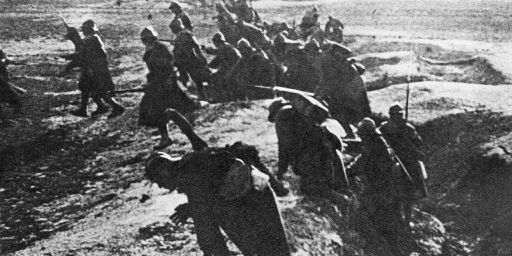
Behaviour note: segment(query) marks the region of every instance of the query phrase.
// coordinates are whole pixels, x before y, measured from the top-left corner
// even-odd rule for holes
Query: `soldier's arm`
[[[416,147],[420,147],[423,145],[423,141],[421,137],[416,130],[412,124],[407,123],[406,129],[406,136]]]

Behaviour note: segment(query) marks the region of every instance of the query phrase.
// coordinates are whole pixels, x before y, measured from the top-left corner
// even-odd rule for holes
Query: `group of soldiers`
[[[193,217],[199,244],[205,255],[230,255],[221,228],[245,255],[291,255],[283,224],[274,196],[286,196],[289,192],[282,181],[290,165],[301,177],[301,192],[314,196],[328,196],[354,191],[360,176],[366,181],[363,191],[363,206],[374,221],[381,220],[382,212],[389,212],[383,222],[397,224],[382,228],[383,233],[398,227],[408,227],[412,216],[412,204],[427,195],[425,183],[426,175],[421,148],[422,141],[415,129],[404,117],[404,111],[400,104],[395,104],[389,108],[390,119],[379,128],[368,116],[360,121],[357,133],[361,140],[361,155],[348,167],[343,156],[348,131],[334,119],[324,101],[308,94],[295,93],[291,101],[281,100],[270,106],[269,121],[275,122],[278,137],[279,157],[277,178],[263,165],[255,147],[240,142],[221,148],[211,147],[193,131],[190,114],[199,106],[180,89],[178,81],[186,85],[192,82],[197,85],[199,97],[205,97],[203,85],[255,84],[273,87],[277,85],[277,79],[272,52],[264,49],[265,44],[257,41],[266,36],[242,37],[233,46],[220,31],[212,37],[213,47],[200,46],[193,34],[194,27],[189,16],[178,3],[172,2],[169,8],[175,15],[169,26],[175,36],[172,53],[159,39],[157,31],[151,25],[141,31],[140,38],[146,49],[143,58],[149,71],[139,112],[139,124],[158,129],[162,139],[155,149],[160,150],[173,144],[166,124],[172,120],[190,140],[194,152],[178,158],[159,152],[151,156],[146,162],[146,176],[153,182],[172,191],[177,189],[187,195],[188,203],[178,207],[172,219],[179,224]],[[67,36],[75,45],[75,53],[66,57],[71,60],[61,75],[79,67],[81,74],[78,85],[82,93],[80,107],[71,114],[83,117],[88,116],[87,107],[90,97],[98,107],[91,115],[102,115],[112,108],[109,118],[121,115],[125,110],[113,97],[114,85],[108,66],[106,51],[93,20],[86,20],[81,27],[84,37],[80,37],[76,29],[68,27]],[[245,0],[240,0],[225,4],[239,17],[240,26],[252,29],[251,23],[260,24],[261,19]],[[10,61],[0,51],[0,100],[6,102],[5,96],[15,105],[19,104],[19,97],[14,86],[9,86],[6,68]],[[319,27],[317,7],[306,13],[300,27],[306,37]],[[343,24],[330,16],[325,32],[342,34]],[[320,51],[317,40],[311,40],[306,51]],[[231,90],[234,98],[245,96],[238,90]],[[208,63],[202,52],[216,56]]]

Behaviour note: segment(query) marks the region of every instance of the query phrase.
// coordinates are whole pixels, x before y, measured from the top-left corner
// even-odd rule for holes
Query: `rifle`
[[[143,92],[147,89],[143,88],[135,88],[131,89],[117,90],[112,91],[112,93],[119,94],[126,93],[139,92]]]
[[[176,41],[175,39],[158,39],[158,40],[163,42],[167,42],[173,45],[177,42]]]
[[[54,9],[58,12],[59,16],[63,22],[66,27],[67,28],[69,28],[70,27],[66,21],[64,17],[60,11],[54,7]]]
[[[406,176],[408,181],[412,183],[414,183],[412,178],[404,165],[401,160],[398,156],[398,155],[395,154],[392,156],[398,164],[402,173]]]
[[[316,98],[313,93],[279,86],[269,87],[258,85],[250,85],[247,87],[252,88],[262,89],[273,92],[274,97],[281,96],[289,101],[290,101],[291,105],[296,108],[298,112],[309,118],[316,123],[321,123],[325,119],[330,117],[330,113],[326,103],[325,103],[320,99]]]
[[[405,118],[406,122],[408,120],[409,108],[409,103],[410,87],[410,75],[408,75],[407,78],[406,96],[405,111]]]

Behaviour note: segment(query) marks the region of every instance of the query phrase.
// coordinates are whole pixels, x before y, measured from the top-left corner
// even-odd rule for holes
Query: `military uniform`
[[[217,72],[213,76],[213,80],[215,84],[220,85],[224,85],[225,76],[229,71],[237,62],[241,57],[240,52],[233,46],[225,41],[225,40],[221,33],[217,33],[212,40],[218,44],[218,48],[206,48],[205,52],[209,54],[215,55],[214,59],[209,63],[209,67],[212,68],[217,69]]]
[[[183,114],[193,111],[196,108],[194,103],[177,85],[173,67],[174,58],[165,45],[158,41],[156,41],[153,47],[145,52],[143,59],[146,63],[149,71],[147,75],[148,85],[144,93],[141,103],[139,119],[140,124],[152,127],[159,127],[166,124],[168,120],[165,112],[168,108],[172,108]]]
[[[301,23],[299,26],[301,30],[301,35],[304,40],[310,35],[321,29],[318,20],[319,15],[317,7],[316,6],[309,10],[308,10],[302,19]]]
[[[175,15],[175,16],[171,22],[171,23],[176,21],[177,20],[181,20],[182,23],[186,30],[193,31],[193,27],[189,16],[188,13],[185,12],[179,4],[175,2],[171,2],[169,9],[171,9]]]
[[[264,51],[254,49],[247,40],[241,39],[237,45],[242,55],[242,57],[230,70],[226,77],[229,85],[232,86],[238,97],[245,97],[246,93],[246,86],[251,85],[259,85],[271,87],[275,86],[276,84],[275,70],[271,60]]]
[[[327,35],[329,39],[339,43],[343,42],[343,31],[344,27],[343,23],[339,20],[330,16],[329,15],[329,19],[327,22],[325,26],[325,30],[324,30]]]
[[[114,117],[124,113],[124,108],[113,99],[111,93],[115,88],[108,66],[106,51],[103,42],[97,34],[97,30],[96,26],[92,20],[87,20],[82,26],[82,30],[86,36],[83,40],[82,48],[78,54],[78,58],[83,74],[89,81],[87,88],[88,91],[98,105],[98,114],[106,112],[106,107],[102,104],[102,100],[104,100],[113,107],[113,110],[109,117]]]
[[[194,133],[191,125],[182,114],[186,114],[191,112],[196,109],[196,105],[178,86],[174,69],[174,58],[165,45],[158,41],[156,31],[151,27],[145,27],[141,33],[141,39],[147,48],[143,58],[147,65],[149,72],[147,75],[148,84],[145,91],[140,105],[139,120],[139,124],[157,128],[161,131],[162,139],[160,143],[155,149],[162,149],[172,144],[171,140],[168,133],[167,123],[170,119],[180,128],[190,141],[194,150],[200,150],[208,145]]]
[[[240,20],[237,24],[238,32],[241,38],[244,38],[248,40],[251,44],[253,46],[256,48],[265,50],[270,49],[271,45],[271,42],[267,35],[264,32],[264,31],[252,24]]]
[[[280,100],[276,100],[269,108],[270,111],[269,120],[276,123],[276,133],[278,137],[278,152],[279,156],[278,167],[278,177],[282,177],[291,164],[295,173],[301,176],[301,190],[308,194],[327,196],[331,190],[335,190],[346,189],[348,184],[345,176],[345,172],[342,160],[340,157],[343,150],[343,144],[340,138],[344,136],[344,132],[338,122],[329,118],[327,109],[323,105],[323,112],[318,112],[316,108],[320,103],[308,103],[298,101],[293,104]],[[305,108],[300,111],[300,107]]]
[[[187,207],[181,206],[177,208],[186,209],[184,220],[190,215],[193,219],[199,246],[205,255],[219,256],[230,255],[221,228],[241,251],[243,255],[251,256],[256,255],[282,256],[291,255],[289,249],[279,211],[271,188],[267,186],[253,186],[251,179],[255,180],[253,174],[259,172],[254,170],[250,171],[243,161],[235,157],[229,152],[223,149],[210,148],[202,151],[188,154],[178,161],[167,160],[168,166],[167,176],[152,175],[155,163],[155,158],[150,159],[146,167],[146,175],[153,181],[171,190],[177,189],[187,195],[188,201]],[[160,156],[156,161],[161,161],[165,157]]]
[[[383,135],[394,150],[410,174],[414,181],[415,185],[409,188],[411,195],[414,195],[416,190],[422,189],[423,197],[427,197],[426,188],[424,182],[425,177],[423,177],[424,173],[422,162],[424,158],[424,154],[421,150],[423,140],[417,132],[413,125],[407,122],[403,119],[395,120],[390,119],[379,128]],[[391,116],[395,112],[401,116],[402,108],[396,104],[390,108],[390,112]]]
[[[180,75],[189,74],[192,79],[197,86],[201,95],[202,93],[202,87],[204,82],[208,82],[210,74],[210,72],[207,66],[207,62],[200,49],[196,38],[191,32],[183,27],[182,22],[179,20],[172,24],[171,25],[172,29],[176,36],[173,52],[180,74]]]

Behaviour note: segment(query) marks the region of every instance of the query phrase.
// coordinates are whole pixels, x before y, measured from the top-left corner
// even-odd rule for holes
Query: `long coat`
[[[104,95],[110,91],[113,91],[115,87],[109,70],[106,52],[102,41],[97,34],[83,39],[83,45],[78,55],[79,61],[82,68],[83,76],[90,78],[89,89],[92,96],[100,96]]]
[[[146,89],[140,105],[139,122],[140,124],[152,127],[158,127],[164,125],[168,120],[165,116],[165,111],[169,108],[173,108],[182,114],[194,110],[194,102],[177,86],[174,68],[174,57],[164,44],[157,41],[153,47],[145,52],[143,59],[146,63],[149,71],[147,75],[148,85]]]

